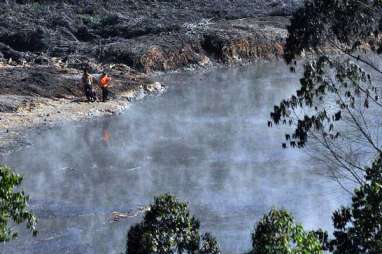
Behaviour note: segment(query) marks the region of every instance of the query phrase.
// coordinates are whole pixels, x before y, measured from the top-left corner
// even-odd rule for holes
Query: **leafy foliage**
[[[330,245],[334,254],[340,254],[344,253],[348,254],[369,253],[377,254],[378,253],[382,253],[382,153],[377,160],[373,163],[372,167],[366,169],[365,183],[355,190],[352,200],[353,201],[351,207],[343,207],[335,212],[333,215],[333,222],[335,229],[334,235],[335,239],[331,241]]]
[[[202,254],[219,254],[221,253],[216,238],[215,238],[209,233],[205,233],[202,237],[202,245],[200,251],[197,253]]]
[[[296,95],[292,95],[289,99],[282,101],[279,106],[275,106],[274,111],[270,114],[275,124],[291,125],[295,123],[293,117],[298,115],[301,109],[308,109],[309,114],[306,114],[298,119],[296,123],[297,127],[292,134],[287,135],[286,139],[290,142],[290,146],[300,148],[304,146],[308,138],[308,134],[311,130],[318,131],[322,131],[323,136],[333,139],[338,138],[340,134],[335,128],[336,122],[340,121],[345,113],[354,114],[352,111],[361,101],[365,108],[369,108],[371,102],[379,106],[379,99],[376,87],[372,84],[370,75],[358,65],[351,60],[339,61],[331,59],[325,56],[321,56],[316,60],[311,61],[305,65],[303,77],[300,80],[300,89],[296,91]]]
[[[278,210],[272,209],[268,214],[264,216],[256,226],[255,230],[252,235],[253,254],[293,254],[308,253],[313,254],[318,253],[322,253],[322,247],[314,232],[306,232],[301,225],[295,223],[293,218],[286,210]]]
[[[378,0],[309,0],[292,17],[284,55],[286,62],[290,64],[292,72],[296,70],[297,64],[296,58],[306,52],[313,52],[307,57],[303,67],[303,75],[300,80],[300,87],[295,93],[274,107],[268,126],[283,124],[294,129],[285,134],[285,141],[282,145],[283,148],[291,147],[304,148],[309,138],[313,138],[327,153],[326,158],[331,157],[331,163],[336,170],[345,169],[347,177],[361,184],[363,171],[359,157],[369,160],[381,151],[379,136],[375,134],[375,128],[379,128],[365,110],[373,111],[375,116],[382,112],[382,105],[380,97],[380,83],[376,83],[376,75],[382,75],[382,70],[371,61],[365,58],[365,54],[361,54],[361,49],[368,48],[377,53],[381,53],[382,3]],[[328,48],[332,51],[322,50]],[[337,54],[333,55],[334,50]]]
[[[300,81],[300,89],[288,99],[281,102],[271,114],[272,121],[276,124],[296,124],[295,132],[285,137],[292,147],[304,147],[308,132],[313,129],[320,130],[326,126],[328,130],[323,132],[324,136],[338,137],[339,133],[334,132],[334,122],[341,119],[341,111],[349,111],[349,107],[354,109],[358,98],[363,101],[363,105],[368,109],[370,100],[380,106],[377,88],[372,85],[371,76],[364,68],[354,62],[362,59],[358,56],[349,55],[354,60],[341,56],[341,60],[320,54],[320,49],[325,43],[332,42],[332,46],[337,47],[334,41],[339,41],[348,46],[344,51],[348,54],[368,38],[370,44],[375,45],[373,40],[380,32],[378,22],[381,18],[378,2],[352,0],[342,1],[322,0],[306,1],[304,8],[299,9],[293,17],[288,29],[289,33],[285,53],[285,59],[289,63],[305,50],[315,49],[318,54],[317,60],[308,61],[304,66],[304,74]],[[293,122],[295,113],[300,108],[309,108],[310,114],[299,118],[296,123]],[[331,95],[338,106],[335,111],[330,112],[323,106],[323,102],[329,102]],[[332,108],[332,104],[327,106]]]
[[[8,241],[17,237],[17,233],[13,231],[9,225],[11,220],[16,223],[19,224],[26,222],[27,228],[31,230],[34,236],[37,233],[36,228],[36,219],[32,213],[28,209],[28,203],[29,197],[25,195],[23,191],[19,192],[15,192],[14,188],[20,185],[22,181],[22,177],[14,173],[9,167],[0,165],[0,242]]]
[[[375,76],[382,75],[382,70],[359,51],[366,47],[377,54],[382,53],[381,33],[382,29],[382,17],[381,13],[382,1],[378,0],[310,0],[296,12],[291,21],[284,57],[287,63],[291,64],[291,70],[295,71],[297,64],[295,59],[306,51],[315,53],[306,58],[303,68],[304,72],[300,80],[300,87],[295,94],[274,107],[269,124],[294,126],[293,130],[285,135],[286,141],[282,147],[304,147],[309,138],[313,138],[328,151],[336,167],[345,169],[361,187],[355,190],[352,206],[347,208],[343,207],[333,214],[334,233],[335,239],[329,241],[327,233],[320,231],[315,234],[322,241],[323,249],[330,249],[334,254],[382,253],[381,208],[382,195],[381,158],[374,162],[373,166],[365,170],[356,159],[365,155],[371,159],[382,153],[378,136],[372,133],[381,126],[374,123],[375,116],[381,114],[382,106],[380,99],[380,84]],[[340,54],[333,55],[323,50],[326,46]],[[368,152],[360,153],[361,149]],[[373,114],[366,114],[367,110]]]
[[[193,253],[199,250],[200,239],[199,230],[199,221],[189,214],[187,203],[178,201],[175,197],[166,194],[155,198],[153,203],[150,208],[145,214],[144,221],[132,227],[128,233],[127,248],[126,253],[142,254],[155,253]],[[202,249],[216,251],[213,253],[219,253],[215,238],[214,240],[209,234],[204,236]]]

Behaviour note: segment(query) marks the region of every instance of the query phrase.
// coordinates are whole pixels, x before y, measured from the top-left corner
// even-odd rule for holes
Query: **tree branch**
[[[363,60],[360,56],[356,56],[348,52],[336,44],[336,43],[331,40],[329,40],[330,44],[339,50],[343,53],[358,61],[359,61],[367,65],[380,74],[382,74],[382,70],[377,67],[373,64],[364,59]]]

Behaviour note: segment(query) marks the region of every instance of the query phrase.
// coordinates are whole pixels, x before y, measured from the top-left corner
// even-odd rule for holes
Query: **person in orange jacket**
[[[99,79],[99,85],[102,91],[102,101],[105,102],[108,98],[109,92],[108,88],[110,87],[110,83],[111,79],[105,72],[103,72]]]

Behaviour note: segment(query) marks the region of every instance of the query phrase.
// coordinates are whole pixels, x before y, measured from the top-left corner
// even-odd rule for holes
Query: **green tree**
[[[187,203],[179,201],[173,196],[166,194],[155,198],[149,209],[145,214],[143,222],[131,227],[128,234],[126,253],[143,254],[151,254],[158,253],[162,254],[181,253],[194,253],[198,251],[200,243],[199,225],[199,221],[189,214]],[[206,249],[211,242],[214,251],[216,246],[213,238],[207,237],[204,242]]]
[[[205,233],[202,237],[202,245],[200,249],[199,254],[219,254],[221,253],[220,250],[217,240],[209,233]]]
[[[268,214],[264,216],[256,226],[255,230],[252,234],[252,243],[253,249],[251,253],[256,254],[314,254],[323,253],[322,245],[314,232],[306,232],[301,225],[295,223],[294,219],[286,210],[278,210],[272,209]]]
[[[382,253],[382,155],[380,155],[378,159],[373,163],[372,167],[366,169],[365,183],[355,190],[352,200],[352,205],[349,207],[343,207],[333,214],[333,222],[335,229],[334,235],[335,239],[331,241],[330,246],[334,254],[343,254],[341,253],[352,254],[366,253],[375,254]]]
[[[21,184],[23,178],[15,173],[10,168],[6,166],[0,165],[0,242],[3,242],[11,240],[17,237],[17,232],[13,231],[9,225],[12,221],[17,224],[26,223],[27,228],[31,230],[34,236],[37,233],[36,228],[36,219],[34,215],[29,211],[28,207],[28,203],[29,197],[25,195],[23,191],[17,193],[14,189]]]
[[[289,28],[284,57],[293,72],[300,67],[300,62],[295,60],[302,55],[306,55],[303,65],[303,75],[300,80],[300,86],[296,93],[275,106],[271,116],[270,126],[274,123],[293,127],[291,132],[286,133],[285,137],[286,141],[283,146],[303,148],[309,139],[320,146],[323,161],[328,161],[334,170],[342,169],[336,176],[347,177],[359,184],[363,184],[363,163],[370,163],[381,150],[381,142],[379,132],[380,125],[376,116],[382,114],[381,89],[380,79],[382,75],[382,71],[376,62],[381,60],[379,55],[382,51],[382,42],[380,38],[382,26],[381,1],[373,0],[309,0],[293,15]],[[375,54],[369,55],[364,52],[365,47]]]

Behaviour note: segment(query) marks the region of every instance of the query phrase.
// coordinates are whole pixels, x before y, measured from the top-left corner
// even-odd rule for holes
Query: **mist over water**
[[[209,231],[217,237],[224,253],[242,253],[251,249],[250,233],[258,219],[272,207],[289,209],[307,229],[323,228],[331,231],[331,214],[338,206],[349,203],[350,197],[338,184],[327,177],[319,165],[315,165],[307,154],[300,150],[282,150],[281,145],[285,129],[267,127],[269,114],[275,104],[295,90],[298,77],[289,72],[283,63],[269,63],[234,69],[223,69],[210,72],[180,73],[163,76],[163,82],[168,85],[168,91],[161,97],[150,97],[132,104],[126,112],[120,115],[86,123],[65,126],[43,131],[34,131],[30,136],[31,145],[6,157],[4,163],[13,167],[24,176],[23,189],[30,195],[32,208],[39,218],[39,235],[33,238],[23,230],[17,240],[0,246],[0,253],[36,253],[40,254],[63,253],[109,253],[124,253],[128,228],[142,219],[141,217],[111,222],[112,211],[126,212],[151,202],[154,196],[167,192],[189,202],[192,213],[200,219],[202,232]]]

